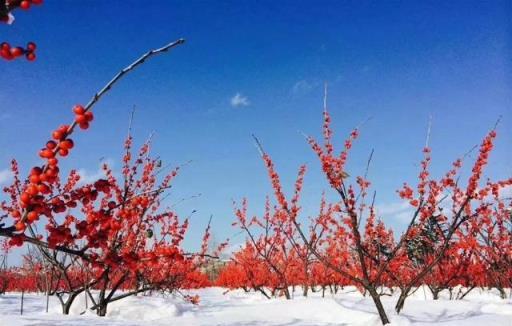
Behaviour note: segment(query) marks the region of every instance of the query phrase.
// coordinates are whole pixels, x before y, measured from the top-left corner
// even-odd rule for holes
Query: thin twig
[[[253,138],[255,142],[255,145],[259,152],[261,156],[264,156],[265,154],[265,152],[262,145],[257,137],[253,134],[250,135],[253,137]]]
[[[430,138],[432,123],[432,114],[430,114],[428,123],[426,139],[425,144],[425,148],[428,148],[429,146]]]
[[[323,105],[324,113],[327,112],[327,99],[328,89],[328,85],[326,81],[324,84],[324,92]]]
[[[124,76],[133,70],[138,66],[143,64],[147,60],[156,55],[167,52],[171,49],[180,45],[184,44],[185,40],[183,39],[179,39],[177,40],[157,49],[151,50],[143,55],[132,63],[123,69],[117,74],[99,91],[94,95],[85,107],[85,112],[91,110],[94,106],[101,98],[105,94]],[[71,135],[73,131],[77,124],[75,119],[68,128],[66,135],[67,136]],[[25,212],[20,220],[21,222],[25,222],[29,211],[25,211]],[[54,150],[54,153],[57,153],[59,149],[57,146]],[[48,164],[43,168],[44,172],[48,167]],[[0,233],[2,230],[0,227]],[[131,128],[131,121],[130,126]]]

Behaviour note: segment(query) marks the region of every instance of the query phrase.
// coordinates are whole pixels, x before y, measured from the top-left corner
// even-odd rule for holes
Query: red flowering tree
[[[64,181],[59,166],[59,159],[67,156],[74,147],[74,142],[71,137],[77,128],[87,129],[94,118],[91,109],[98,101],[118,80],[153,56],[166,51],[183,43],[181,39],[161,48],[148,52],[118,74],[84,106],[78,105],[73,108],[75,117],[71,125],[63,125],[56,129],[39,154],[46,164],[33,168],[26,179],[22,178],[15,160],[11,164],[14,180],[11,186],[4,188],[10,199],[1,203],[1,209],[4,213],[0,218],[0,236],[9,238],[8,246],[20,246],[26,243],[33,243],[41,253],[43,258],[57,274],[55,289],[63,305],[63,312],[67,313],[74,299],[80,293],[86,291],[92,301],[92,308],[101,316],[105,315],[109,303],[140,292],[157,290],[175,292],[184,287],[196,287],[206,283],[199,272],[199,268],[204,259],[209,235],[209,226],[203,240],[202,251],[197,254],[183,252],[181,245],[188,227],[188,218],[181,222],[175,212],[160,206],[178,169],[165,173],[159,159],[150,157],[150,142],[144,144],[136,155],[132,152],[132,139],[130,134],[125,144],[124,164],[119,181],[115,174],[108,166],[104,166],[105,177],[90,184],[80,184],[80,175],[73,169]],[[99,291],[97,298],[92,295],[91,288]],[[184,296],[191,301],[196,303],[198,298]],[[40,233],[42,228],[47,234]]]
[[[248,293],[251,289],[264,295],[267,299],[271,299],[275,294],[279,286],[279,281],[269,268],[268,264],[263,260],[251,241],[247,241],[244,246],[234,253],[230,261],[221,271],[217,279],[216,284],[231,289],[241,288]]]
[[[480,213],[478,219],[472,220],[464,236],[468,238],[474,239],[472,245],[479,248],[476,252],[485,272],[486,279],[485,286],[494,287],[499,291],[502,298],[506,298],[505,288],[512,288],[512,198],[508,198],[502,195],[501,190],[506,186],[510,187],[512,178],[502,183],[501,187],[488,182],[488,186],[480,190],[481,196],[486,196],[488,201],[493,201],[495,205],[487,205],[480,208]]]
[[[265,207],[265,211],[261,219],[254,215],[249,221],[247,215],[247,202],[244,200],[241,208],[237,208],[235,213],[238,219],[237,223],[241,229],[245,231],[249,238],[250,244],[250,248],[254,250],[259,260],[263,263],[270,274],[272,280],[271,293],[281,292],[287,299],[291,299],[291,295],[289,289],[291,282],[289,278],[290,256],[293,249],[288,244],[289,238],[294,236],[290,223],[286,223],[287,219],[282,215],[282,211],[278,209],[272,209],[268,200]],[[259,231],[251,230],[251,226],[258,227]]]

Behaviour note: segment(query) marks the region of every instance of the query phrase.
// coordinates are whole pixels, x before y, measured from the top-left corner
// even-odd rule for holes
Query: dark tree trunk
[[[386,313],[380,297],[376,289],[372,288],[367,290],[368,291],[373,300],[378,312],[380,318],[383,325],[389,324],[390,323]]]
[[[289,287],[284,287],[283,290],[283,292],[287,300],[291,300],[291,297],[290,292],[288,288]]]
[[[502,288],[504,287],[498,286],[496,287],[500,294],[500,298],[502,299],[506,299],[507,295],[506,297],[506,293],[504,289]]]
[[[457,299],[460,300],[464,299],[464,297],[472,291],[475,287],[476,286],[473,286],[471,287],[465,292],[460,295]]]
[[[62,311],[64,315],[69,315],[70,309],[75,299],[82,291],[78,292],[71,292],[65,302],[62,298],[62,293],[59,297],[60,301],[61,301]]]
[[[439,294],[441,291],[441,289],[439,288],[434,288],[432,289],[431,287],[431,291],[433,296],[433,300],[438,300],[439,298]]]
[[[395,310],[397,314],[399,314],[403,308],[405,303],[405,301],[409,293],[410,289],[406,289],[401,291],[399,298],[395,306]]]
[[[256,290],[263,294],[267,299],[271,299],[271,295],[270,297],[261,287],[257,287],[259,288],[256,288]]]
[[[107,312],[107,304],[103,302],[104,303],[100,303],[97,311],[97,315],[102,317],[106,316]]]

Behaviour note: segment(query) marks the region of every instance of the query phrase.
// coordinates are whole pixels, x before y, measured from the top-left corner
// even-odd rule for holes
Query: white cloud
[[[230,258],[244,246],[245,242],[238,242],[236,243],[230,243],[220,254],[221,258],[224,259],[228,259]]]
[[[405,223],[409,221],[412,217],[414,213],[413,207],[406,201],[390,203],[385,204],[377,205],[376,210],[377,214],[380,216],[392,218],[400,222]]]
[[[410,208],[409,202],[403,201],[402,202],[388,203],[380,205],[377,206],[378,213],[384,215],[390,215],[395,214],[401,212]]]
[[[511,198],[512,196],[512,186],[506,186],[508,187],[501,188],[499,194],[501,199],[507,198]]]
[[[295,94],[303,94],[309,92],[314,86],[315,85],[311,83],[304,79],[302,79],[294,84],[292,88],[292,92]]]
[[[0,170],[0,184],[4,184],[9,182],[12,178],[12,172],[8,169],[3,169],[5,170]]]
[[[236,93],[230,100],[231,106],[235,107],[240,107],[249,106],[250,103],[247,97],[239,93]]]
[[[99,179],[104,179],[105,177],[105,173],[102,168],[104,164],[107,164],[111,169],[113,166],[113,162],[111,159],[107,159],[100,163],[100,164],[97,170],[92,172],[86,169],[82,168],[83,169],[78,169],[77,172],[80,176],[80,179],[79,184],[86,184],[93,183]]]

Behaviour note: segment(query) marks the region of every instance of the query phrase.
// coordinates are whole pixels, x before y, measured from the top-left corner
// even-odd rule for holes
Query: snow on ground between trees
[[[334,296],[327,294],[323,299],[318,291],[307,298],[298,295],[292,300],[279,299],[268,300],[258,293],[245,293],[241,290],[231,291],[224,295],[225,288],[210,288],[192,291],[193,294],[199,294],[201,298],[200,304],[196,306],[184,302],[178,298],[156,296],[138,296],[112,303],[105,318],[97,317],[92,311],[81,315],[85,308],[84,296],[81,296],[73,306],[69,316],[62,315],[56,298],[50,298],[49,314],[45,313],[45,299],[43,295],[25,294],[24,315],[20,316],[20,293],[10,293],[0,297],[0,326],[17,326],[34,325],[43,326],[94,325],[121,325],[125,326],[138,325],[241,325],[245,326],[258,325],[380,325],[380,320],[369,297],[365,298],[352,287],[346,287],[343,291]],[[433,301],[428,290],[419,289],[407,303],[401,316],[391,314],[391,325],[482,325],[512,325],[512,299],[500,299],[497,292],[474,290],[463,300],[448,300],[447,293],[442,293],[441,299]],[[384,297],[384,304],[388,312],[393,311],[393,304],[396,298]]]

